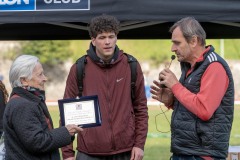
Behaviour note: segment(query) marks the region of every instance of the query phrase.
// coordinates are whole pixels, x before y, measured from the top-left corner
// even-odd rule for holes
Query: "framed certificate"
[[[81,97],[78,99],[64,99],[58,100],[59,107],[60,113],[62,127],[63,126],[70,124],[74,124],[83,127],[81,128],[86,128],[98,126],[101,126],[101,116],[99,104],[97,95],[93,95],[95,96],[85,96]]]

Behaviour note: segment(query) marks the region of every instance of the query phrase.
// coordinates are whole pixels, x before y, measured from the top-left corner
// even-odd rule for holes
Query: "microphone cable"
[[[161,115],[164,115],[165,118],[169,125],[169,126],[171,129],[171,125],[169,120],[166,114],[166,112],[170,111],[169,110],[168,108],[165,112],[163,109],[160,103],[159,105],[159,109],[160,107],[161,112],[155,116],[155,122],[156,130],[161,133],[166,133],[170,132],[170,128],[169,130],[167,131],[163,131],[158,128],[157,117]],[[168,94],[168,98],[171,98],[169,96]]]
[[[158,128],[157,121],[157,117],[163,114],[168,123],[171,129],[171,125],[169,119],[167,117],[166,112],[170,110],[168,108],[165,112],[162,108],[160,103],[159,105],[160,109],[161,109],[161,113],[157,114],[155,117],[155,122],[156,130],[161,133],[166,133],[170,132],[170,128],[169,131],[162,131],[159,129]],[[172,54],[170,63],[168,67],[169,69],[170,67],[172,63],[172,62],[176,57],[177,56],[173,55]],[[167,87],[165,85],[161,85],[163,90]],[[161,100],[163,98],[162,95],[163,97],[163,92],[162,90],[160,97],[161,95]],[[171,98],[169,94],[167,94],[169,100]]]

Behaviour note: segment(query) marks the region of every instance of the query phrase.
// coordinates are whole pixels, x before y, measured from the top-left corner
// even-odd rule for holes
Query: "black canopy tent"
[[[72,6],[76,5],[77,0],[36,0],[39,6],[43,8],[47,1],[50,2],[54,9],[46,9],[30,11],[22,11],[4,10],[3,6],[7,5],[2,3],[11,0],[0,0],[0,36],[0,40],[50,40],[83,39],[89,39],[87,28],[88,23],[92,17],[102,14],[109,14],[117,17],[121,23],[121,29],[118,38],[121,39],[170,39],[170,34],[168,31],[171,25],[176,21],[183,17],[192,16],[200,21],[207,33],[207,38],[211,39],[228,38],[240,38],[240,0],[154,0],[135,0],[131,1],[127,0],[86,0],[84,2],[88,4],[87,9],[71,9]],[[85,0],[78,0],[79,4]],[[70,7],[66,9],[64,6]]]

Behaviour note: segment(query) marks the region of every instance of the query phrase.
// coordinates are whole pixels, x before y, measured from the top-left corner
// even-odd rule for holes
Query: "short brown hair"
[[[205,46],[206,42],[206,33],[198,21],[193,17],[185,17],[178,21],[171,27],[169,31],[172,33],[175,28],[179,27],[183,34],[183,35],[187,42],[190,42],[193,36],[197,36],[202,46]]]
[[[90,22],[89,29],[89,34],[91,38],[96,38],[98,34],[100,34],[104,32],[113,32],[117,35],[119,32],[120,22],[113,16],[108,15],[104,14],[103,15],[92,18]]]

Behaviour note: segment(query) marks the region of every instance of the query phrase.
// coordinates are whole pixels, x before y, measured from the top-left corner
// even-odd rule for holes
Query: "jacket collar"
[[[93,61],[98,63],[105,64],[105,63],[102,59],[97,56],[96,51],[96,47],[91,44],[93,43],[90,43],[90,46],[88,50],[87,49],[87,54]],[[112,59],[110,60],[110,64],[114,63],[118,58],[119,54],[119,49],[117,45],[116,45],[114,53]]]
[[[21,97],[25,98],[29,100],[34,101],[38,103],[42,102],[40,101],[45,99],[42,99],[42,98],[38,96],[33,93],[32,93],[26,89],[25,89],[21,87],[16,87],[14,88],[13,89],[11,95],[11,97],[16,94]]]

